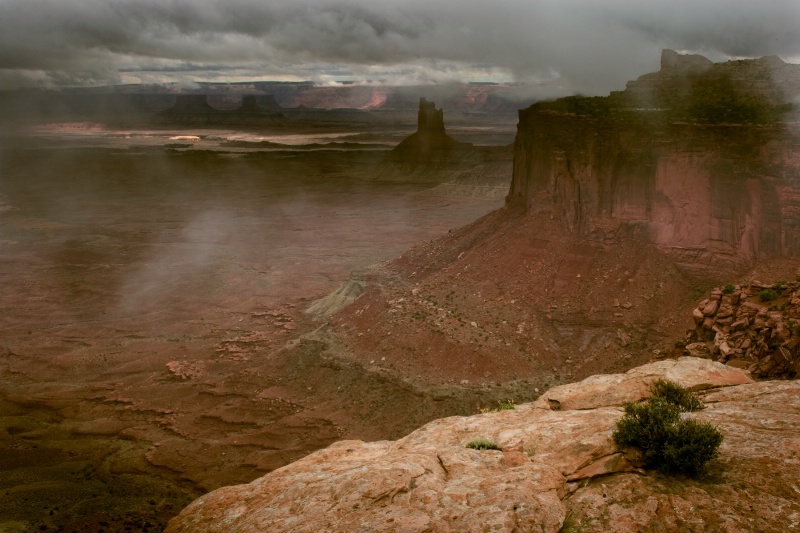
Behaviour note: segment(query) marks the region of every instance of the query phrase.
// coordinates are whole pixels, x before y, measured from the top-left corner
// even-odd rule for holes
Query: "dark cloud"
[[[334,72],[340,77],[388,79],[395,82],[445,81],[500,78],[539,81],[558,80],[562,86],[587,93],[599,93],[623,87],[626,80],[657,67],[661,47],[706,54],[714,58],[776,54],[792,61],[800,58],[800,3],[796,0],[749,2],[726,0],[657,2],[613,0],[545,0],[526,2],[515,0],[404,0],[345,0],[336,2],[315,0],[0,0],[0,84],[5,84],[72,85],[141,81],[170,81],[168,72],[192,73],[196,78],[219,79],[226,68],[242,77],[286,79],[329,79]]]

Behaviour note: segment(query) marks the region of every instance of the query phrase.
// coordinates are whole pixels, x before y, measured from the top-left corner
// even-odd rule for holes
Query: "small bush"
[[[659,469],[667,473],[684,473],[695,476],[705,463],[715,456],[723,438],[722,434],[711,424],[699,422],[691,419],[683,419],[672,427],[668,438],[665,443]]]
[[[501,448],[494,442],[490,440],[481,438],[471,441],[465,445],[466,448],[478,450],[501,450]]]
[[[703,403],[691,392],[672,381],[663,379],[659,379],[651,384],[651,396],[665,401],[678,407],[681,411],[686,412],[698,411],[704,408]]]
[[[773,300],[777,298],[778,294],[775,290],[771,289],[764,289],[759,293],[759,297],[762,302],[768,302]]]
[[[515,404],[513,400],[509,399],[510,400],[498,400],[498,407],[494,409],[487,407],[482,407],[478,406],[479,412],[483,414],[487,413],[498,412],[505,410],[511,410],[515,409]]]
[[[513,400],[509,399],[510,400],[498,400],[498,406],[496,410],[496,411],[511,410],[515,409],[515,404]]]
[[[725,294],[730,294],[734,292],[735,288],[733,284],[728,283],[728,284],[725,285],[722,292]]]
[[[652,398],[644,402],[638,403],[629,403],[624,406],[625,414],[617,423],[612,436],[616,444],[622,447],[635,447],[643,451],[645,466],[654,466],[658,464],[668,437],[669,429],[680,420],[680,409],[676,406],[662,400]]]
[[[624,404],[625,415],[618,421],[612,437],[619,447],[635,447],[642,450],[645,467],[655,468],[666,473],[684,473],[690,475],[696,475],[704,464],[715,456],[723,436],[713,425],[682,418],[680,413],[703,408],[702,403],[688,391],[671,382],[664,380],[659,380],[652,385],[653,396],[644,402]]]

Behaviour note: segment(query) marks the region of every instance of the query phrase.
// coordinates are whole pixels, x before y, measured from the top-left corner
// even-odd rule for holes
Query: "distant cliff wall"
[[[284,118],[280,107],[270,95],[263,96],[247,95],[242,97],[241,105],[237,108],[228,110],[221,110],[209,105],[207,95],[201,94],[184,94],[177,95],[173,106],[158,115],[158,119],[165,122],[193,125],[224,125],[237,124],[254,125],[266,122],[275,122]]]
[[[725,269],[738,270],[758,259],[780,256],[800,257],[800,142],[796,123],[771,120],[775,114],[792,112],[785,94],[772,84],[758,87],[762,99],[752,99],[751,84],[738,91],[743,82],[729,75],[721,85],[724,90],[736,89],[735,98],[747,111],[728,107],[717,110],[691,103],[701,97],[716,102],[711,95],[697,94],[711,76],[720,77],[700,56],[692,56],[683,66],[673,53],[664,54],[661,73],[649,74],[630,84],[628,90],[603,98],[571,98],[537,104],[520,112],[509,201],[524,203],[529,211],[550,209],[572,230],[607,238],[622,228],[636,227],[689,270]],[[748,124],[727,122],[730,115],[756,117]]]

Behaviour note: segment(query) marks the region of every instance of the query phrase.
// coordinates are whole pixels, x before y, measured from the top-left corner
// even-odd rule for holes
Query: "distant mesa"
[[[662,110],[668,119],[692,122],[744,124],[749,123],[772,123],[782,121],[784,113],[792,109],[792,100],[800,96],[800,66],[786,63],[776,56],[766,56],[758,59],[730,61],[716,64],[701,55],[683,55],[671,50],[662,50],[661,69],[657,72],[647,74],[627,83],[625,91],[611,93],[608,103],[615,107],[631,106]]]
[[[176,114],[214,114],[222,112],[209,105],[205,94],[198,95],[196,94],[184,94],[176,96],[175,104],[163,113],[169,115]]]
[[[207,94],[181,94],[176,96],[175,102],[173,106],[159,114],[159,118],[164,121],[186,124],[221,124],[244,123],[249,124],[255,122],[280,120],[284,118],[280,107],[273,97],[268,95],[264,96],[248,95],[243,96],[241,106],[232,110],[224,110],[216,109],[208,103]]]
[[[281,107],[272,95],[256,96],[258,95],[245,95],[242,100],[242,103],[240,107],[233,111],[241,115],[251,115],[268,114],[272,115],[277,113],[281,113],[282,108]]]
[[[675,51],[668,49],[663,49],[660,64],[662,71],[673,70],[681,71],[685,73],[695,71],[704,71],[711,67],[714,63],[710,60],[700,55],[684,54],[686,55],[679,54]]]

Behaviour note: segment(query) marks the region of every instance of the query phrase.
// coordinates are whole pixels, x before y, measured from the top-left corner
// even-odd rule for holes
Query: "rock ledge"
[[[797,481],[800,477],[800,382],[753,382],[744,371],[708,360],[685,357],[641,366],[624,374],[593,376],[581,382],[551,389],[535,402],[506,411],[436,420],[399,440],[378,442],[342,441],[247,484],[219,489],[196,500],[169,523],[166,532],[347,531],[559,531],[567,515],[587,531],[681,531],[736,530],[782,531],[800,524]],[[699,479],[670,478],[636,469],[625,455],[616,449],[610,435],[625,403],[645,397],[651,380],[664,377],[700,391],[708,409],[691,415],[717,425],[726,437],[719,454]],[[478,451],[465,448],[466,443],[477,438],[493,439],[503,451]]]

